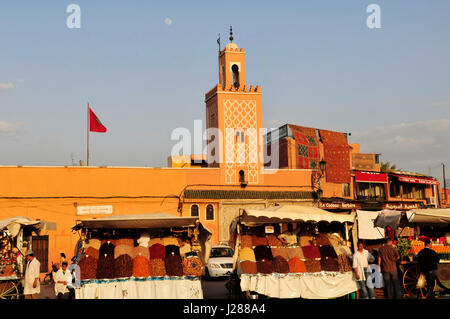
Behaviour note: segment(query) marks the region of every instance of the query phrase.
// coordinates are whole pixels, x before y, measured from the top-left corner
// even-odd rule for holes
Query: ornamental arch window
[[[199,206],[197,204],[193,204],[191,207],[190,211],[190,215],[193,217],[199,217]]]

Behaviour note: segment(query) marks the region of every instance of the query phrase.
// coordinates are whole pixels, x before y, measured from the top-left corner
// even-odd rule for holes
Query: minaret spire
[[[234,40],[233,36],[232,27],[230,24],[230,37],[229,38],[230,42],[233,42],[233,38]]]

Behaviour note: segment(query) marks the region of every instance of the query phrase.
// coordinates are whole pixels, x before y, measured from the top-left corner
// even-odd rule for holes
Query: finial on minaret
[[[229,38],[230,42],[233,42],[234,37],[233,39],[232,25],[231,27],[230,25],[230,37]]]

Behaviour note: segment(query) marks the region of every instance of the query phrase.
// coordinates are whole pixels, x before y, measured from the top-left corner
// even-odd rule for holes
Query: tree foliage
[[[380,166],[381,172],[389,172],[396,171],[401,170],[397,168],[395,164],[391,164],[390,162],[381,162]]]

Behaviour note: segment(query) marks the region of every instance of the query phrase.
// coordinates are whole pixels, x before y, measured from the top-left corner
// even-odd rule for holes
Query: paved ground
[[[53,283],[51,284],[47,284],[45,285],[41,284],[41,289],[40,298],[43,299],[56,299],[54,288],[54,284]]]
[[[220,278],[208,280],[202,280],[202,285],[204,297],[206,299],[228,299],[228,291],[225,286],[226,281],[228,280]],[[41,283],[41,290],[40,299],[56,299],[54,291],[54,284],[42,285]],[[450,299],[450,295],[446,296],[442,296],[438,299]],[[442,283],[448,287],[450,287],[450,282],[444,282]]]
[[[206,299],[228,299],[228,291],[225,286],[225,284],[227,281],[226,279],[218,278],[213,278],[215,279],[206,280],[202,280],[202,285],[204,297]]]
[[[226,279],[219,278],[215,279],[207,280],[202,280],[202,286],[205,299],[228,299],[228,290],[226,289],[225,284],[227,281]],[[54,284],[49,284],[45,285],[41,284],[41,288],[40,299],[56,299],[54,291]]]

